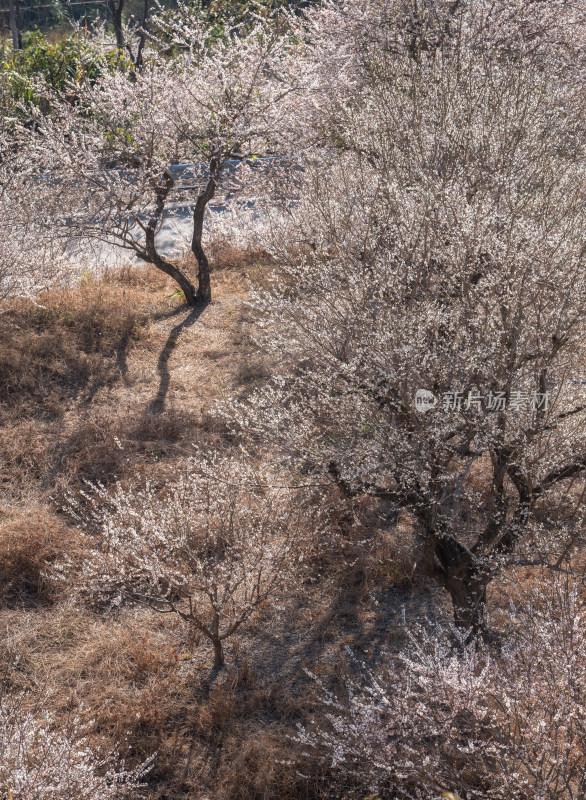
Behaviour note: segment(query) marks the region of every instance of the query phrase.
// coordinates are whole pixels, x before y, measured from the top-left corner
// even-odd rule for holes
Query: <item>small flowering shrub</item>
[[[450,629],[413,630],[410,645],[386,675],[368,674],[365,682],[347,681],[347,698],[337,698],[316,678],[323,701],[326,723],[300,730],[297,739],[303,745],[306,758],[313,756],[330,767],[342,785],[354,784],[380,792],[383,797],[427,799],[452,791],[463,800],[576,800],[586,792],[586,607],[576,591],[565,592],[558,587],[552,597],[537,595],[527,607],[510,611],[511,639],[496,654],[479,641],[463,646],[461,636]]]
[[[117,485],[112,493],[97,485],[86,498],[93,507],[91,512],[80,510],[84,523],[96,532],[97,553],[85,564],[84,578],[99,592],[127,594],[161,612],[175,614],[211,641],[214,648],[214,666],[219,669],[224,663],[223,642],[243,625],[257,609],[290,581],[303,557],[303,538],[311,521],[302,501],[292,490],[272,488],[266,477],[260,474],[240,458],[213,456],[202,461],[193,459],[174,483],[161,490],[149,482],[130,490]]]
[[[58,726],[50,714],[42,710],[38,714],[24,711],[18,697],[4,696],[0,702],[0,796],[12,800],[94,800],[118,800],[141,797],[142,780],[149,770],[153,759],[148,760],[135,770],[127,770],[114,753],[104,757],[97,756],[90,746],[87,737],[87,726],[75,717],[64,727]]]

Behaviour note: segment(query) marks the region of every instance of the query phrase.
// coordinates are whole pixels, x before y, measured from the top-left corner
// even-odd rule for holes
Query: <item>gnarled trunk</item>
[[[440,582],[449,593],[452,601],[455,626],[469,632],[471,638],[482,631],[484,622],[486,599],[486,589],[491,576],[471,552],[461,544],[455,536],[445,534],[435,541],[434,553],[440,567],[435,573]]]
[[[198,287],[196,299],[201,303],[207,303],[211,301],[210,266],[202,245],[203,224],[206,207],[215,194],[216,182],[215,178],[211,176],[205,189],[198,197],[193,216],[193,222],[192,251],[196,258],[198,265]]]
[[[461,577],[448,574],[445,579],[445,587],[449,593],[452,601],[455,626],[459,628],[470,632],[471,637],[483,631],[486,601],[486,582],[472,577]]]
[[[164,185],[156,187],[156,200],[155,213],[151,218],[145,232],[145,253],[139,252],[139,255],[175,280],[183,292],[187,305],[192,307],[196,305],[198,300],[195,287],[185,274],[158,253],[155,243],[155,233],[159,222],[162,217],[168,195],[174,183],[172,176],[168,173],[164,175]]]

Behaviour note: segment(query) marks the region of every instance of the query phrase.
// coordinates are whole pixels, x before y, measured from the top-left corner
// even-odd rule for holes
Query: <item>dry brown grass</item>
[[[77,538],[72,530],[48,508],[41,506],[31,506],[24,512],[7,512],[0,522],[0,604],[20,604],[49,602],[58,594],[56,585],[47,577],[47,567],[66,553],[70,556],[78,546]]]
[[[298,797],[298,779],[276,763],[287,755],[286,719],[300,703],[287,688],[261,677],[247,664],[249,641],[239,653],[237,643],[230,652],[237,663],[215,684],[209,682],[207,642],[190,640],[186,629],[153,612],[130,607],[108,614],[90,608],[73,584],[51,575],[51,564],[64,559],[77,564],[90,544],[73,530],[60,511],[66,494],[77,491],[87,480],[105,483],[143,472],[161,484],[173,477],[175,464],[199,446],[229,446],[230,433],[213,412],[213,402],[266,377],[267,373],[249,335],[250,321],[242,312],[244,280],[240,271],[264,257],[257,252],[241,253],[226,246],[215,252],[219,270],[214,276],[215,301],[191,327],[183,324],[189,315],[173,296],[174,288],[155,271],[128,269],[74,289],[45,294],[37,303],[17,302],[0,319],[0,668],[10,688],[27,693],[32,708],[46,694],[57,717],[79,711],[94,721],[95,737],[107,749],[118,744],[132,763],[158,751],[156,766],[151,778],[153,797],[204,797],[213,785],[215,797],[270,797],[277,790]],[[162,397],[161,407],[153,408],[153,397]],[[238,756],[243,741],[254,741]],[[250,774],[237,776],[246,767]]]
[[[130,344],[139,334],[140,327],[146,323],[146,313],[132,308],[128,300],[116,292],[114,287],[108,284],[85,286],[75,292],[60,292],[40,299],[42,306],[26,303],[17,304],[0,317],[0,400],[3,417],[14,414],[42,419],[60,416],[68,399],[89,400],[98,388],[115,380]]]
[[[41,611],[5,609],[1,613],[0,671],[7,676],[9,689],[25,693],[32,709],[40,697],[49,696],[52,711],[59,719],[78,713],[93,721],[93,742],[107,751],[120,743],[122,753],[131,762],[139,761],[155,751],[158,755],[151,779],[152,797],[247,799],[328,797],[315,781],[309,784],[287,766],[293,751],[290,735],[297,720],[307,719],[313,709],[309,681],[301,675],[282,681],[261,676],[245,656],[211,682],[204,652],[186,639],[184,628],[146,609],[128,609],[117,615],[97,615],[71,601],[65,601]]]
[[[231,448],[236,442],[227,424],[213,411],[216,401],[249,391],[270,377],[272,366],[254,344],[254,320],[244,307],[247,273],[269,263],[262,251],[238,251],[226,242],[212,245],[214,301],[195,320],[173,295],[175,287],[156,271],[129,268],[71,290],[46,294],[37,304],[17,303],[0,319],[0,671],[10,688],[26,692],[32,705],[48,691],[53,712],[64,716],[79,710],[94,722],[94,738],[108,748],[117,745],[132,764],[158,751],[148,795],[159,800],[311,800],[330,797],[327,775],[316,766],[310,780],[302,779],[291,764],[296,748],[291,739],[297,722],[307,722],[317,711],[313,685],[302,671],[307,666],[334,688],[348,666],[345,644],[374,667],[404,641],[403,615],[420,622],[429,614],[450,614],[443,595],[417,577],[414,565],[419,557],[412,521],[385,508],[348,507],[333,490],[323,503],[334,530],[343,530],[343,537],[316,538],[308,557],[309,575],[275,608],[267,606],[227,648],[227,669],[212,681],[209,644],[166,616],[130,605],[108,612],[93,606],[72,582],[50,577],[52,564],[63,559],[78,565],[90,545],[61,514],[65,496],[78,491],[86,482],[134,481],[142,474],[163,487],[194,447]],[[511,596],[510,586],[495,582],[490,601],[503,610]],[[537,573],[526,569],[517,582],[531,588]],[[480,490],[484,476],[472,475]]]
[[[74,289],[51,292],[39,297],[37,303],[19,301],[0,317],[0,492],[15,500],[61,495],[71,487],[77,488],[86,480],[107,481],[121,476],[135,458],[155,458],[179,440],[191,423],[188,410],[171,409],[154,417],[146,407],[129,409],[128,397],[136,381],[128,375],[131,353],[142,352],[149,373],[147,382],[151,388],[156,376],[156,342],[150,331],[158,318],[164,321],[175,309],[167,298],[170,287],[155,271],[128,268],[98,281],[89,281]],[[111,402],[121,389],[126,390],[125,403]]]
[[[165,768],[165,740],[170,734],[183,704],[188,699],[189,687],[178,673],[179,657],[171,641],[162,634],[159,619],[129,614],[117,620],[93,614],[71,602],[64,602],[41,613],[26,611],[4,611],[0,617],[3,630],[3,643],[0,654],[12,690],[28,693],[32,705],[40,697],[49,695],[52,711],[59,716],[79,712],[92,721],[96,740],[110,750],[120,742],[127,756],[141,758],[157,750],[162,756],[158,763],[159,775]],[[17,669],[8,667],[16,655],[18,659]]]

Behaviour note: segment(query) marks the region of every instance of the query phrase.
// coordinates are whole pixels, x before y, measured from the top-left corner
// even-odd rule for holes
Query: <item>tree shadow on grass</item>
[[[188,314],[183,320],[173,327],[159,356],[157,366],[157,370],[159,377],[159,385],[157,393],[148,405],[147,410],[149,413],[157,415],[163,412],[170,382],[169,361],[172,354],[184,329],[190,327],[195,323],[207,306],[201,305],[190,310]]]

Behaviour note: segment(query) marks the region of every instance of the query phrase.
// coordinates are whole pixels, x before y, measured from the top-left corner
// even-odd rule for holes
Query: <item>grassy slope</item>
[[[130,762],[159,751],[151,783],[152,797],[233,799],[328,797],[327,777],[307,783],[282,761],[290,757],[293,726],[313,714],[312,686],[301,669],[307,665],[334,685],[347,665],[346,644],[372,664],[380,662],[401,643],[403,607],[408,621],[447,611],[441,594],[410,576],[413,554],[409,529],[401,519],[391,532],[378,530],[375,517],[365,518],[363,529],[346,527],[345,543],[315,557],[314,578],[290,595],[278,613],[267,607],[227,648],[227,670],[211,684],[209,646],[167,616],[136,607],[106,614],[77,589],[43,577],[44,563],[65,554],[80,559],[87,545],[61,512],[63,498],[90,480],[108,482],[143,474],[164,482],[196,445],[231,447],[225,427],[213,414],[213,403],[264,381],[271,368],[253,342],[254,323],[246,306],[245,268],[254,264],[255,256],[227,250],[216,259],[224,268],[214,273],[214,302],[198,316],[180,306],[170,287],[155,272],[123,271],[102,281],[40,298],[39,305],[19,302],[0,317],[0,661],[11,687],[29,692],[30,702],[50,689],[56,713],[66,715],[82,706],[95,723],[95,734],[120,747]],[[356,543],[367,535],[372,542],[365,550]]]

